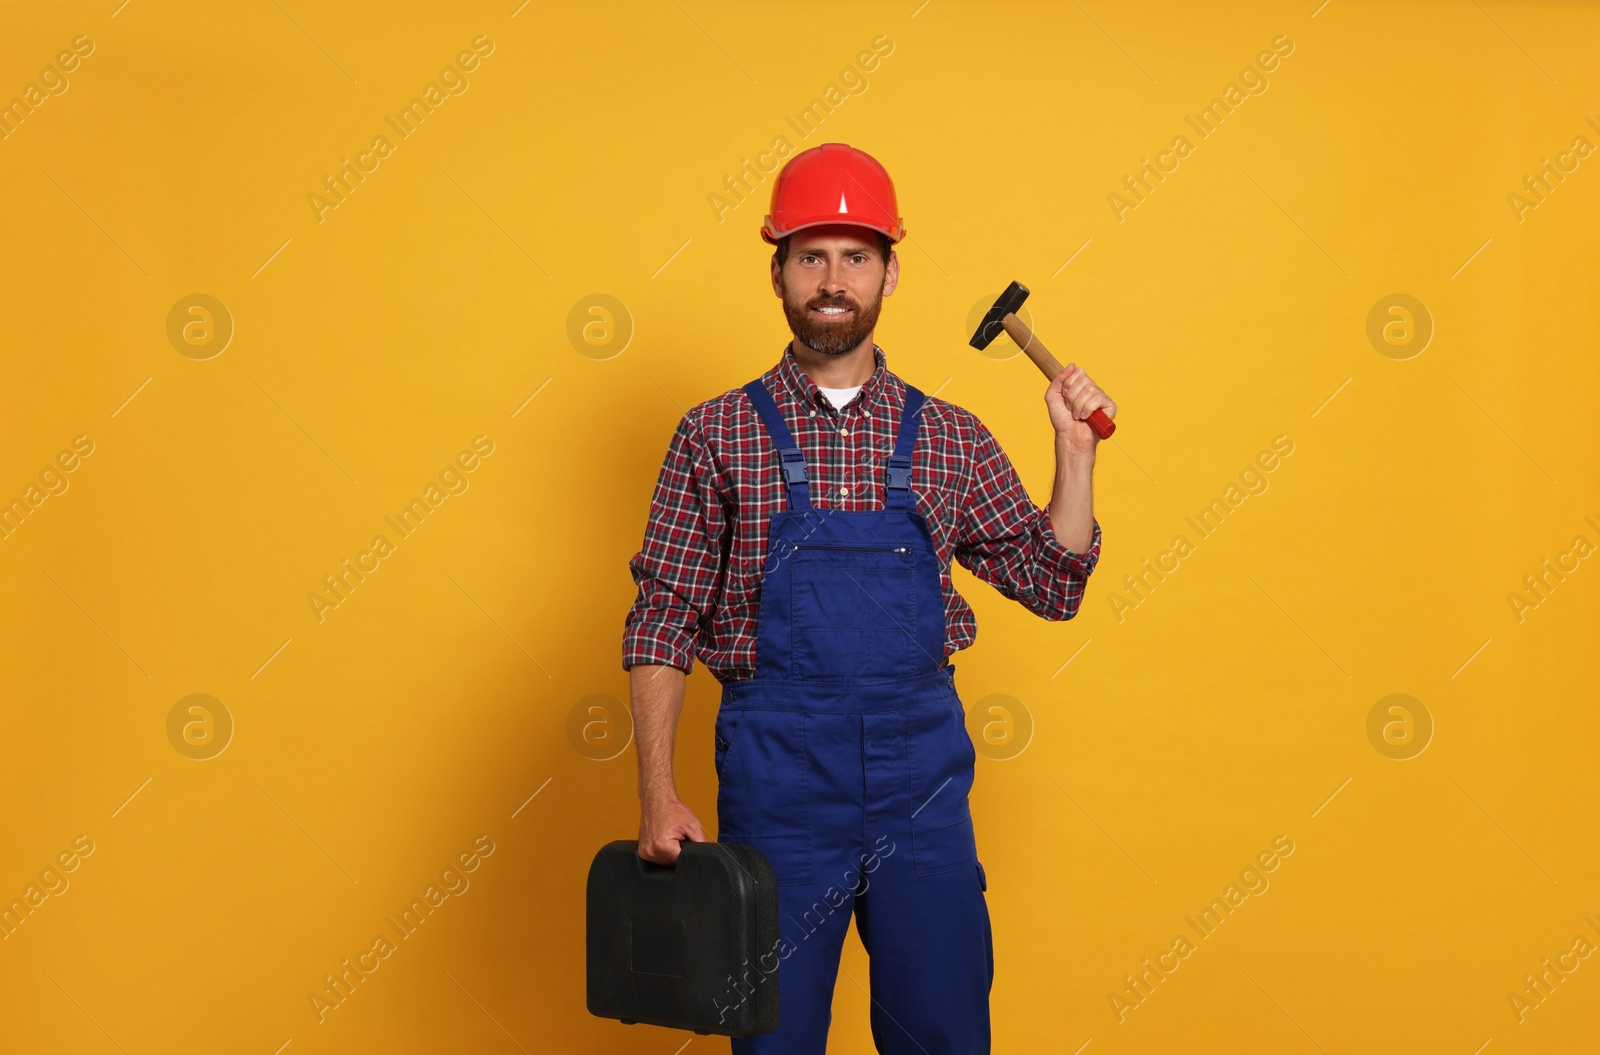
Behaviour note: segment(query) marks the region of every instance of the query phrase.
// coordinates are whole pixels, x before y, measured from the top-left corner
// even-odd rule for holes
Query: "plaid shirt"
[[[639,593],[624,622],[623,667],[655,663],[690,671],[696,654],[721,683],[754,675],[760,581],[770,515],[788,507],[776,449],[745,393],[734,389],[690,409],[674,431],[654,493],[642,548],[628,564]],[[913,458],[912,490],[937,547],[945,606],[946,656],[973,643],[977,630],[974,612],[952,585],[951,559],[1046,620],[1065,620],[1075,615],[1100,552],[1101,528],[1095,520],[1089,552],[1075,555],[1056,540],[1048,511],[1034,504],[994,436],[970,411],[929,396]],[[781,360],[762,377],[807,461],[812,505],[819,509],[876,510],[884,507],[887,465],[905,401],[905,383],[887,370],[885,353],[874,345],[875,371],[846,406],[837,410],[797,364],[787,344]]]

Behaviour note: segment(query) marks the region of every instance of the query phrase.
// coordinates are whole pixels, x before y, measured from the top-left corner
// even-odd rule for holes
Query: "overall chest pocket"
[[[906,675],[917,668],[917,599],[912,547],[904,544],[803,544],[792,553],[791,644],[796,676],[804,678],[880,678]]]

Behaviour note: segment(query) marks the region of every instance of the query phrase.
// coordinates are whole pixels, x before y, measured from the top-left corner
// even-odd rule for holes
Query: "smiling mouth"
[[[844,307],[830,306],[811,308],[812,313],[816,314],[829,319],[841,319],[848,315],[852,314],[852,309]]]

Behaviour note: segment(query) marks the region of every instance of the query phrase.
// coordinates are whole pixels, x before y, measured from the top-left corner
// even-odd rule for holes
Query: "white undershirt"
[[[837,409],[841,408],[860,391],[863,386],[859,385],[849,388],[826,388],[818,386],[821,391]]]

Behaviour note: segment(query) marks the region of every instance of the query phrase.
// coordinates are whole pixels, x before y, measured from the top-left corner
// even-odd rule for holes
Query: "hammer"
[[[1053,380],[1064,368],[1059,362],[1015,314],[1029,295],[1027,288],[1014,280],[989,309],[969,342],[972,347],[981,350],[988,346],[1003,329],[1022,350],[1028,355],[1047,377]],[[1101,440],[1109,438],[1115,430],[1115,423],[1098,407],[1087,420]]]

